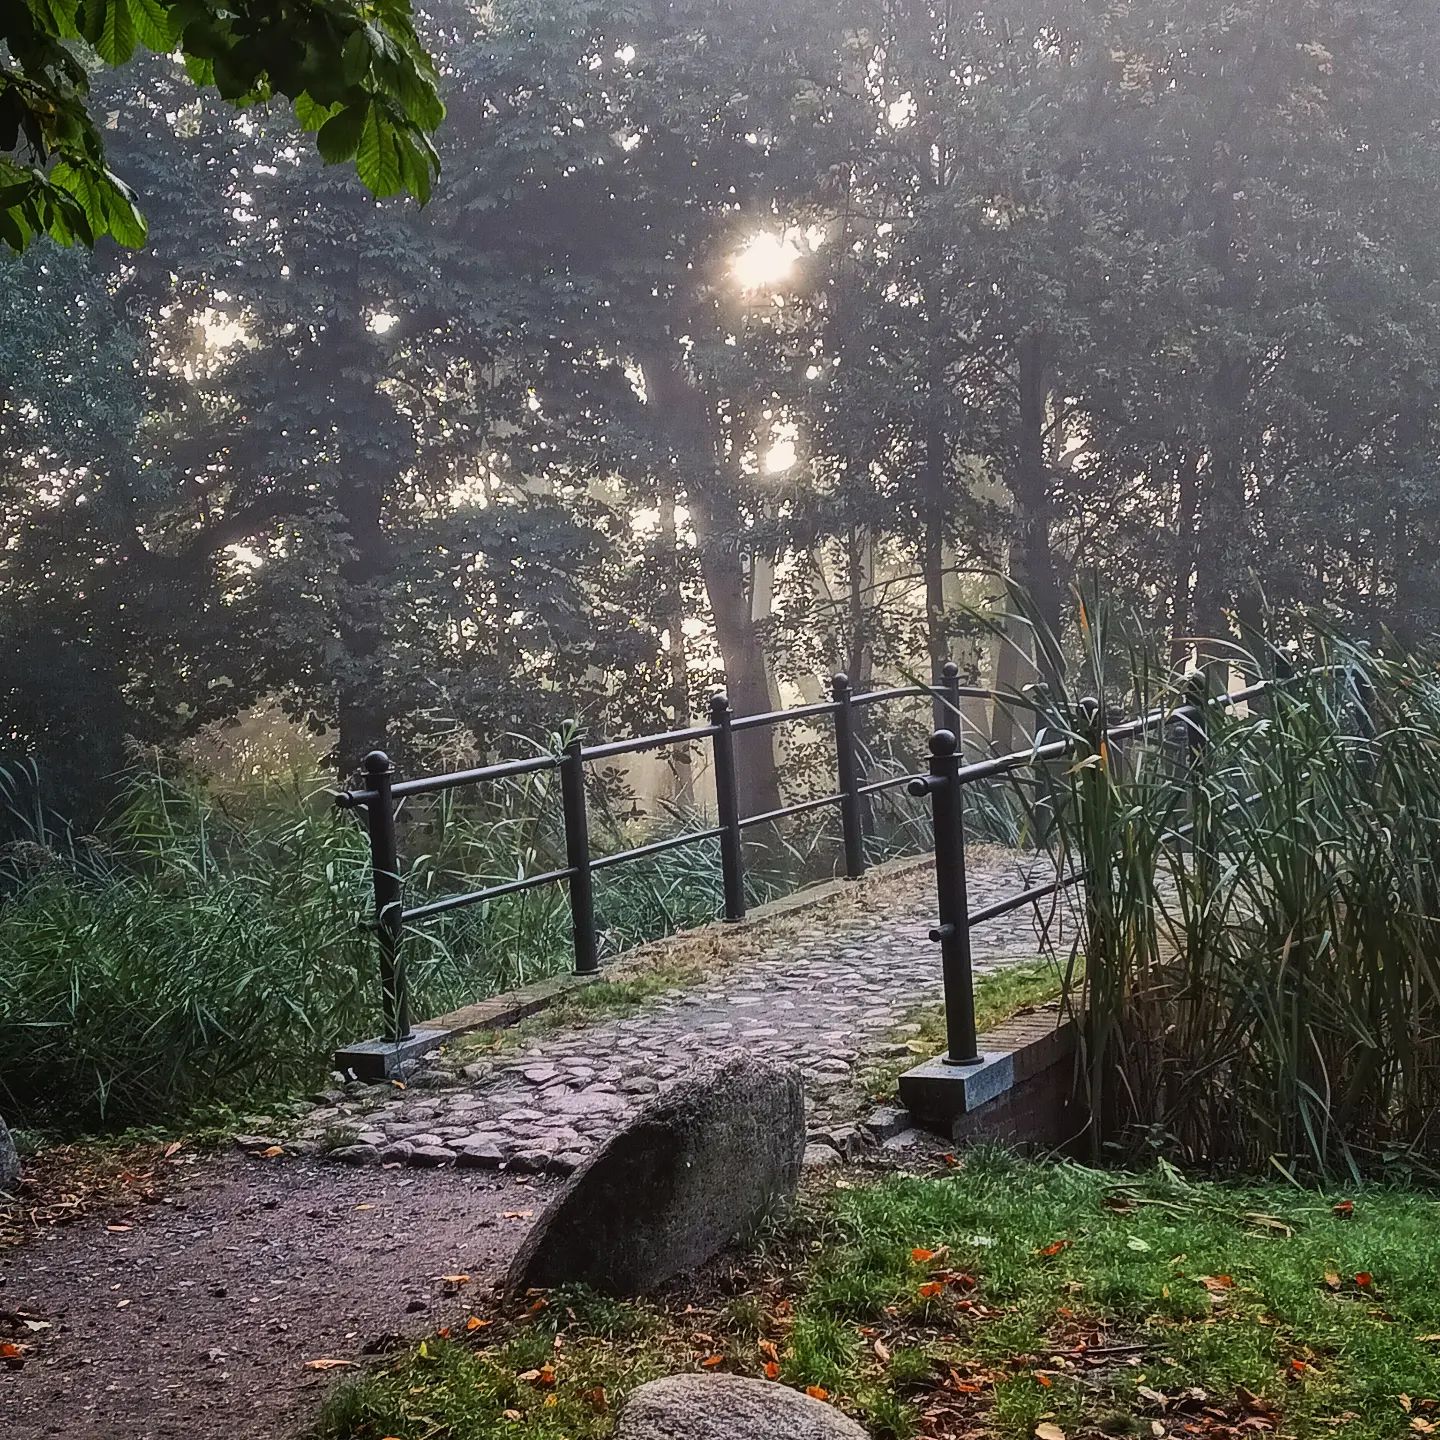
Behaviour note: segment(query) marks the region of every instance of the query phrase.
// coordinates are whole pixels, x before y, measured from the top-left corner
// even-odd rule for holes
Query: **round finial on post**
[[[960,672],[958,664],[953,661],[946,661],[942,667],[942,675],[946,681],[953,681],[958,679]]]
[[[727,713],[731,707],[726,691],[720,690],[712,694],[709,701],[709,709],[713,719],[717,719]]]
[[[367,776],[376,777],[394,772],[391,760],[385,752],[377,749],[367,754],[362,763],[363,768]]]
[[[850,681],[848,675],[842,671],[834,674],[831,681],[832,693],[835,699],[840,700],[850,687]]]
[[[930,741],[930,750],[932,755],[937,757],[953,755],[956,751],[959,743],[954,732],[947,729],[939,729],[932,734]]]

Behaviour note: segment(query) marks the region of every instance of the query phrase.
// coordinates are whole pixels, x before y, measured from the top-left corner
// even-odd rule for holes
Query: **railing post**
[[[712,696],[709,704],[711,724],[717,728],[713,737],[713,758],[721,851],[724,904],[724,918],[728,921],[744,920],[746,913],[742,837],[740,822],[731,708],[725,692],[719,692]]]
[[[1375,690],[1368,671],[1358,664],[1351,664],[1346,668],[1352,697],[1352,720],[1357,736],[1365,740],[1373,740],[1376,734],[1374,714]]]
[[[568,884],[572,923],[575,975],[592,975],[598,971],[598,939],[595,918],[582,743],[578,735],[568,743],[560,767],[562,802],[568,868],[572,871]]]
[[[1187,772],[1192,774],[1208,741],[1208,731],[1210,715],[1209,696],[1209,675],[1204,669],[1197,669],[1189,674],[1185,679],[1186,709]]]
[[[838,672],[832,679],[832,695],[837,707],[835,714],[835,732],[837,751],[837,772],[845,863],[845,876],[850,879],[860,879],[865,871],[863,824],[858,765],[853,722],[852,690],[848,675]]]
[[[946,660],[934,682],[937,693],[934,699],[933,709],[934,729],[938,731],[945,728],[958,736],[962,734],[962,723],[959,707],[959,667],[955,662]]]
[[[939,728],[931,737],[929,776],[909,782],[909,794],[931,797],[939,922],[929,937],[941,945],[947,1036],[946,1064],[961,1066],[981,1063],[976,1032],[971,946],[966,879],[959,743],[953,731]]]
[[[379,942],[384,1038],[396,1044],[411,1037],[408,989],[402,945],[402,897],[392,789],[394,769],[386,753],[376,750],[364,757],[363,767],[368,787],[375,795],[367,807],[367,825],[370,839],[376,927]]]
[[[1034,827],[1033,844],[1038,847],[1047,846],[1056,824],[1059,805],[1054,780],[1058,768],[1050,761],[1037,761],[1033,767],[1037,782],[1035,799],[1031,808],[1031,816]],[[1032,708],[1032,731],[1034,745],[1038,748],[1051,739],[1050,730],[1055,729],[1057,738],[1063,738],[1064,727],[1056,723],[1055,708],[1046,682],[1038,681],[1024,685],[1021,692]]]

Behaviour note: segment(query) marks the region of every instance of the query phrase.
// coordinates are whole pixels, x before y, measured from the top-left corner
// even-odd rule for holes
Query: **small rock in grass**
[[[908,1110],[898,1107],[886,1106],[877,1108],[863,1123],[863,1128],[877,1140],[884,1141],[913,1127],[913,1119]]]
[[[624,1404],[616,1422],[615,1440],[869,1440],[865,1431],[855,1422],[827,1403],[779,1384],[728,1375],[678,1374],[640,1386]]]

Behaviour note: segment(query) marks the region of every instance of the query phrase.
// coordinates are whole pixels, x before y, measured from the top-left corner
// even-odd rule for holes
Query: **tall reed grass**
[[[1183,715],[1196,679],[1165,672],[1131,651],[1112,651],[1104,621],[1082,611],[1083,662],[1074,681],[1050,698],[1047,722],[1073,740],[1073,759],[1049,773],[1050,843],[1057,865],[1087,876],[1073,894],[1086,966],[1073,999],[1083,1016],[1083,1085],[1092,1106],[1092,1154],[1157,1149],[1184,1161],[1236,1168],[1353,1175],[1386,1163],[1440,1171],[1440,679],[1428,659],[1377,655],[1329,636],[1303,663],[1281,655],[1235,656],[1234,675],[1278,679],[1263,699],[1231,709],[1207,702],[1204,741]],[[1160,709],[1173,714],[1164,739],[1107,744],[1101,716],[1105,707],[1134,714]]]
[[[219,1100],[248,1104],[322,1080],[334,1047],[376,1031],[379,995],[373,940],[360,925],[371,909],[368,846],[361,826],[333,809],[328,790],[291,783],[228,796],[151,764],[125,778],[119,801],[95,835],[78,837],[38,806],[23,775],[0,772],[0,795],[17,838],[0,849],[0,1110],[12,1123],[73,1132],[163,1120]],[[417,1015],[428,1015],[564,969],[571,963],[569,918],[563,886],[547,888],[459,911],[414,931],[406,940]],[[478,888],[555,865],[563,850],[555,798],[536,793],[534,781],[499,790],[477,806],[448,802],[401,815],[409,901]],[[596,892],[605,951],[614,952],[715,915],[719,861],[703,842],[609,874]]]

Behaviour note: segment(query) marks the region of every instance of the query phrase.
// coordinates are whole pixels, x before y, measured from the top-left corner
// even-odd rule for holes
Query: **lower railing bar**
[[[567,867],[527,877],[479,891],[446,898],[402,911],[401,923],[410,923],[470,905],[529,890],[550,883],[570,879],[575,871]],[[598,868],[598,862],[592,868]]]
[[[794,708],[743,716],[735,716],[731,723],[731,729],[736,732],[757,727],[822,715],[833,714],[838,707],[834,701],[828,701]]]
[[[740,823],[742,829],[807,812],[831,805],[837,805],[845,798],[840,794],[833,794],[742,819]]]
[[[718,838],[721,832],[717,827],[707,830],[688,832],[624,851],[611,853],[593,860],[591,864],[592,872],[628,861],[662,853],[690,843]]]
[[[957,774],[961,784],[987,779],[1041,760],[1058,758],[1068,753],[1071,748],[1071,740],[1065,739],[962,766]]]
[[[1027,904],[1037,902],[1085,880],[1088,874],[1088,870],[1074,872],[1040,886],[1031,888],[996,902],[970,914],[969,925],[973,927],[1002,916]],[[1222,813],[1226,814],[1243,806],[1255,803],[1263,799],[1263,794],[1258,792],[1232,802]],[[1194,822],[1188,822],[1166,832],[1165,839],[1181,838],[1194,830]]]
[[[859,787],[858,794],[863,795],[878,794],[888,790],[907,785],[910,781],[920,777],[908,774],[885,779]]]
[[[649,751],[671,745],[709,738],[716,731],[714,726],[698,726],[657,735],[624,740],[618,740],[587,747],[582,750],[582,759],[587,762],[619,755]]]
[[[1015,894],[971,913],[967,919],[971,928],[1009,913],[1028,904],[1037,902],[1083,880],[1087,872],[1075,872],[1042,885]]]

